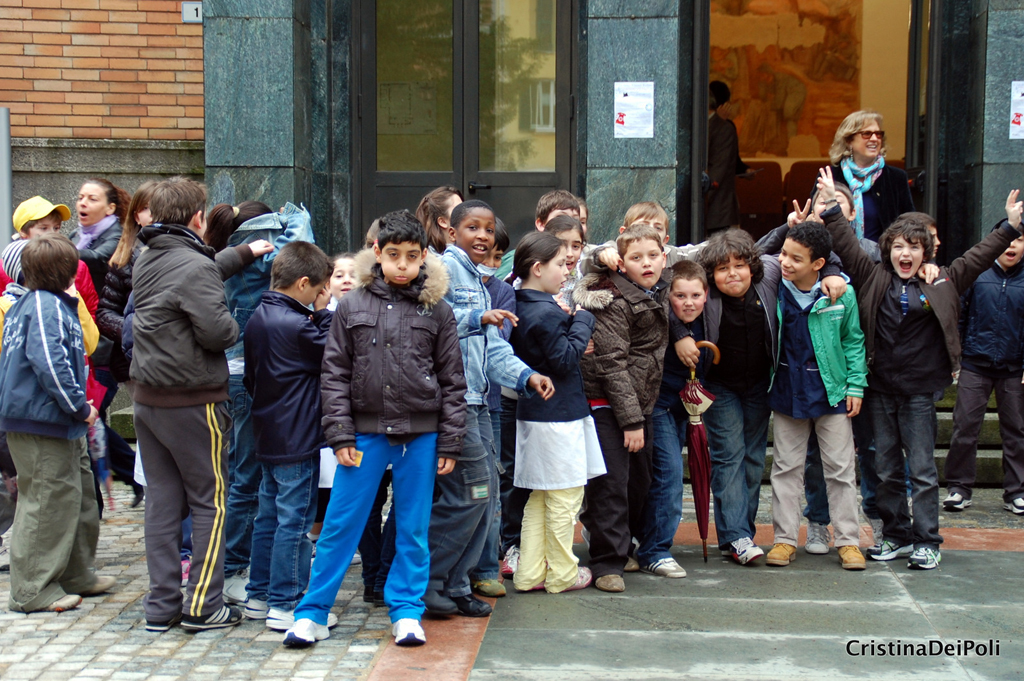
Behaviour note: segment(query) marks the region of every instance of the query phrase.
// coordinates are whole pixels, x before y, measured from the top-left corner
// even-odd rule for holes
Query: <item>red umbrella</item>
[[[694,498],[698,529],[702,539],[704,563],[707,563],[707,541],[709,525],[710,481],[711,464],[706,431],[701,416],[715,400],[715,396],[708,392],[696,378],[695,371],[691,368],[691,378],[679,395],[689,416],[689,423],[687,431],[687,444],[689,469]],[[717,365],[720,360],[720,351],[714,344],[707,341],[698,341],[696,346],[709,348],[713,354],[713,363]]]

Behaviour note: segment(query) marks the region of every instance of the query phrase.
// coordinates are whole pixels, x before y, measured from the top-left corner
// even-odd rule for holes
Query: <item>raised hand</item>
[[[1020,189],[1014,189],[1009,194],[1006,203],[1005,209],[1009,223],[1016,229],[1020,229],[1022,213],[1024,210],[1024,202],[1018,200]]]
[[[819,177],[817,181],[817,187],[820,194],[824,199],[827,204],[836,200],[836,194],[834,181],[830,165],[819,169]]]

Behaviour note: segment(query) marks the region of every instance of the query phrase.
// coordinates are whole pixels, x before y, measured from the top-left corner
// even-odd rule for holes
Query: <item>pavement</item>
[[[329,639],[303,651],[281,647],[281,635],[252,620],[232,629],[189,634],[179,629],[161,634],[145,633],[140,600],[148,585],[143,548],[142,508],[129,509],[130,490],[115,484],[115,509],[101,524],[97,572],[119,577],[114,593],[87,599],[76,611],[26,615],[0,610],[0,679],[220,680],[269,678],[461,681],[587,679],[756,679],[853,678],[969,680],[1020,678],[1024,651],[1024,621],[1020,616],[1024,579],[1020,569],[1024,540],[1024,520],[1002,510],[999,490],[976,490],[973,508],[962,514],[943,513],[940,521],[945,539],[941,568],[931,572],[908,571],[904,562],[870,563],[864,572],[841,571],[834,550],[828,556],[809,556],[800,550],[797,561],[787,568],[741,567],[711,552],[707,565],[701,560],[688,488],[674,554],[690,575],[677,581],[638,573],[625,575],[627,591],[613,596],[593,589],[559,595],[513,593],[496,601],[492,618],[425,619],[428,646],[398,649],[391,641],[386,610],[362,603],[358,568],[349,571],[334,607],[340,621]],[[965,641],[998,642],[998,655],[955,654],[921,657],[877,655],[880,646]],[[757,543],[770,546],[770,487],[763,486]],[[0,572],[0,608],[6,605],[10,577]],[[871,544],[869,527],[862,528],[862,546]],[[585,562],[585,544],[575,547]]]

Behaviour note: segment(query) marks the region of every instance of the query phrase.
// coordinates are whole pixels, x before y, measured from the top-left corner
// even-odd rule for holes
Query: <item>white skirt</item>
[[[325,447],[320,449],[320,469],[319,488],[332,488],[336,470],[338,465],[334,451],[329,447]]]
[[[514,486],[527,489],[556,490],[584,486],[589,479],[607,473],[594,422],[591,416],[570,422],[537,422],[517,420]]]

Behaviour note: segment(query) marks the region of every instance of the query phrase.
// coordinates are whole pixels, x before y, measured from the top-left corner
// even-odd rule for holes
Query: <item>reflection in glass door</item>
[[[448,184],[460,188],[467,198],[480,198],[492,204],[515,240],[532,227],[534,208],[541,194],[555,188],[569,188],[572,108],[570,73],[572,0],[363,0],[357,4],[359,86],[356,97],[359,155],[358,214],[362,223],[352,233],[364,232],[373,218],[395,208],[415,209],[421,196],[434,187]]]

